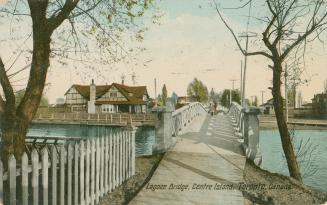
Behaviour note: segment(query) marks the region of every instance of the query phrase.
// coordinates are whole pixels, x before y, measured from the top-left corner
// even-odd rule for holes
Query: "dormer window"
[[[133,95],[133,93],[129,93],[129,96],[132,97]]]
[[[111,92],[110,95],[110,97],[117,97],[117,92]]]

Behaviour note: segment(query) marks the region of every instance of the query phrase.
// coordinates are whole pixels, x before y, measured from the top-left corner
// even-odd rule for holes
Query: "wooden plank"
[[[117,137],[116,138],[116,133],[114,133],[113,136],[113,145],[112,143],[113,151],[113,157],[112,172],[112,177],[113,175],[112,180],[113,184],[112,189],[116,188],[116,166],[117,168],[116,163],[116,152],[117,154],[116,149],[117,151],[116,147],[117,149],[116,145],[117,145],[116,141]]]
[[[22,157],[22,205],[28,205],[28,157],[25,151]],[[0,173],[0,178],[1,176],[1,171]],[[0,203],[1,205],[1,201],[0,199]],[[1,184],[1,179],[0,182]]]
[[[131,132],[129,131],[127,132],[128,140],[128,159],[129,157],[128,162],[128,177],[131,177],[132,175],[132,139]]]
[[[124,131],[126,132],[126,142],[127,140],[126,145],[126,150],[127,148],[126,153],[127,157],[126,166],[126,173],[128,179],[130,177],[129,172],[129,163],[130,159],[129,155],[130,151],[130,146],[129,133],[128,131]]]
[[[0,159],[0,204],[3,204],[4,200],[3,202],[3,175],[4,169],[2,161]]]
[[[94,205],[95,199],[95,142],[93,138],[91,141],[91,204]]]
[[[43,148],[42,153],[42,180],[43,198],[43,204],[46,205],[48,204],[48,172],[49,166],[48,157],[48,153],[47,148]]]
[[[54,146],[52,146],[51,153],[51,159],[52,181],[52,205],[56,205],[57,203],[57,160],[56,147]]]
[[[106,136],[104,138],[105,149],[104,150],[104,194],[108,193],[109,189],[108,174],[108,167],[109,169],[108,159],[109,155],[108,150],[109,150],[108,143],[108,134],[106,131]]]
[[[97,205],[99,201],[100,191],[99,187],[100,173],[100,155],[101,149],[100,151],[99,137],[97,137],[96,140],[96,176],[95,187],[96,197],[95,195],[96,199],[96,203]]]
[[[100,197],[102,197],[104,193],[104,154],[105,148],[104,139],[103,135],[100,139],[100,150],[101,148],[100,157],[100,186],[99,184],[100,188]]]
[[[61,145],[60,150],[60,204],[65,204],[65,149],[64,145]]]
[[[86,164],[85,181],[85,200],[86,204],[89,204],[90,202],[90,159],[91,149],[91,145],[89,140],[87,140],[86,143],[86,152],[85,150],[86,156]]]
[[[132,168],[132,176],[135,175],[135,136],[136,128],[132,128],[134,129],[131,131],[132,139],[131,138],[132,147],[132,160],[131,158],[132,162],[132,166],[131,164]]]
[[[114,172],[112,170],[113,160],[112,150],[113,151],[112,145],[113,137],[112,131],[109,136],[109,168],[108,172],[109,178],[108,176],[109,180],[109,192],[111,192],[113,188],[112,189],[113,185],[113,177],[112,173]]]
[[[9,181],[10,200],[10,205],[16,205],[16,160],[14,156],[15,155],[10,155],[9,158],[8,163]]]
[[[39,189],[38,191],[39,181],[39,171],[38,167],[39,163],[39,157],[37,151],[34,149],[32,152],[31,159],[32,157],[32,181],[33,199],[33,203],[34,205],[38,205],[39,204],[38,201],[39,197],[38,195]]]
[[[126,149],[127,142],[126,135],[126,131],[123,131],[123,180],[124,182],[127,178],[126,171],[127,153],[126,155],[127,151],[127,147]]]
[[[78,155],[79,147],[78,143],[75,143],[74,148],[74,204],[76,205],[80,204],[78,202],[78,181],[79,183],[78,178],[78,163],[79,159]]]
[[[122,131],[120,128],[119,133],[119,185],[122,184],[122,143],[123,145],[122,140]]]
[[[67,158],[67,169],[68,167],[67,174],[67,204],[70,205],[72,204],[72,171],[73,173],[72,167],[73,151],[72,145],[70,144],[68,145]]]
[[[80,141],[80,171],[80,194],[79,192],[80,198],[80,204],[83,205],[85,204],[84,197],[84,169],[85,167],[84,168],[84,163],[85,157],[84,159],[85,154],[84,150],[85,150],[84,146],[84,142],[82,141]]]

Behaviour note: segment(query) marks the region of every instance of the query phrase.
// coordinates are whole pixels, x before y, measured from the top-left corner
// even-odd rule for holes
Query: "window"
[[[117,92],[111,92],[110,95],[110,97],[117,97]]]

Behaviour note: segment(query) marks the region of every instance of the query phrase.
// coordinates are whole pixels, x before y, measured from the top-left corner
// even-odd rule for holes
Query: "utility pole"
[[[240,83],[240,87],[241,101],[241,105],[243,101],[243,97],[242,99],[243,95],[242,97],[243,89],[243,84],[242,86],[243,80],[243,62],[241,59],[241,70]]]
[[[262,96],[262,106],[264,103],[264,95],[265,91],[262,90],[261,92]]]
[[[245,51],[247,55],[248,52],[249,37],[254,37],[258,35],[254,34],[253,32],[251,36],[248,30],[248,29],[250,22],[251,11],[252,5],[252,1],[250,1],[248,17],[247,27],[246,30],[246,34],[238,37],[245,37],[246,39],[246,47]],[[242,105],[244,108],[245,104],[245,98],[246,100],[245,92],[246,88],[245,86],[246,78],[247,60],[247,56],[246,54],[245,56],[245,60],[244,65],[243,76],[242,81],[243,81],[241,97],[242,101]]]
[[[157,85],[156,78],[154,78],[154,98],[155,106],[157,106]]]
[[[287,64],[285,64],[285,105],[286,111],[285,116],[286,114],[286,124],[288,121],[288,94],[287,83],[288,71]]]
[[[232,79],[229,81],[232,81],[232,90],[230,90],[230,106],[232,103],[232,93],[234,90],[234,83],[236,80],[237,79]]]

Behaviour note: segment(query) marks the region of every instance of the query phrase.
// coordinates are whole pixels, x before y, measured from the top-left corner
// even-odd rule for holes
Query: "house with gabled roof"
[[[142,113],[146,112],[149,97],[146,86],[128,86],[123,84],[113,83],[110,85],[96,85],[92,79],[92,85],[79,85],[75,84],[70,87],[65,94],[66,98],[66,105],[71,107],[73,111],[86,111],[89,113],[112,113],[123,112],[138,113]]]

